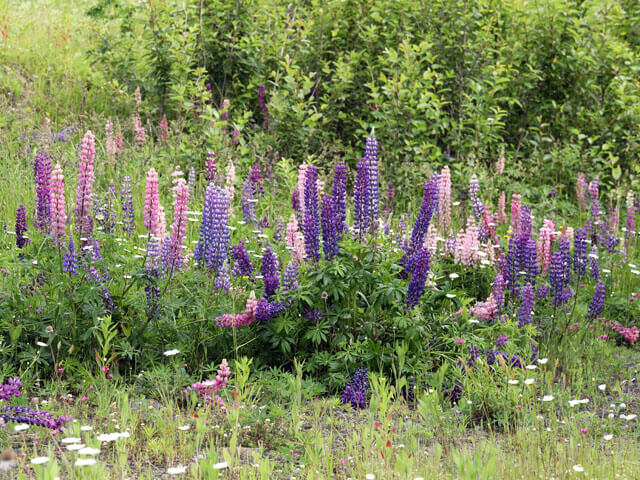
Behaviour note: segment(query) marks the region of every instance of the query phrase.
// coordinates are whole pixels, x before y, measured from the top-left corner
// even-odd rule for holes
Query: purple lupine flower
[[[594,297],[590,303],[588,309],[587,317],[592,320],[595,320],[600,314],[604,305],[606,294],[606,290],[605,285],[602,281],[598,281],[596,285]]]
[[[368,162],[368,189],[369,191],[367,197],[370,204],[369,213],[371,217],[371,228],[375,230],[377,221],[379,214],[379,182],[378,151],[378,143],[373,130],[367,139],[366,139],[364,159]]]
[[[519,318],[519,322],[518,326],[521,328],[525,325],[529,325],[531,322],[532,315],[534,303],[534,290],[533,286],[529,282],[522,288],[522,299],[520,309]]]
[[[538,272],[536,241],[529,237],[524,245],[521,254],[521,260],[522,262],[521,267],[525,273],[525,282],[535,285]]]
[[[130,236],[133,234],[135,225],[133,205],[133,200],[131,186],[131,180],[129,176],[124,176],[122,180],[120,191],[121,208],[122,228],[123,232]]]
[[[470,368],[474,366],[475,362],[479,356],[479,351],[478,346],[474,344],[472,348],[470,350],[470,354],[468,359],[467,360],[467,364]]]
[[[518,226],[518,234],[522,242],[531,237],[532,228],[531,209],[531,205],[522,205],[521,209],[520,220]]]
[[[346,166],[342,161],[335,166],[332,192],[332,196],[334,201],[335,229],[338,240],[341,240],[346,227],[346,184],[347,170]]]
[[[106,193],[104,199],[101,203],[98,200],[98,205],[94,207],[94,212],[96,212],[96,219],[104,232],[109,233],[113,232],[116,222],[116,213],[114,207],[116,199],[116,189],[112,180],[110,183]]]
[[[279,242],[282,240],[282,236],[285,226],[282,217],[279,217],[277,221],[275,230],[273,235],[273,239],[275,242]]]
[[[300,197],[300,193],[297,187],[294,187],[293,190],[291,199],[292,201],[292,206],[293,210],[297,213],[301,213]]]
[[[225,261],[222,266],[215,281],[214,286],[215,289],[229,291],[231,287],[231,283],[228,262]]]
[[[30,243],[30,241],[25,235],[27,231],[26,213],[24,205],[20,204],[16,212],[16,222],[15,226],[16,240],[16,245],[20,250]]]
[[[269,320],[270,316],[270,306],[269,301],[265,298],[260,298],[257,302],[255,313],[256,320],[263,322]]]
[[[564,278],[563,279],[563,284],[565,287],[570,284],[571,280],[571,270],[572,266],[571,257],[571,251],[570,241],[568,237],[564,236],[559,239],[558,245],[558,250],[562,256],[562,262]]]
[[[535,345],[534,343],[530,342],[530,344],[529,344],[532,350],[532,355],[530,359],[530,364],[532,364],[536,362],[537,361],[538,349]]]
[[[563,297],[562,296],[563,290],[565,286],[564,279],[566,278],[564,270],[563,259],[563,254],[559,251],[554,251],[551,256],[549,272],[549,277],[551,289],[551,294],[554,306],[558,306],[562,304]]]
[[[305,243],[305,250],[307,258],[317,263],[320,258],[319,236],[320,234],[318,209],[317,176],[317,167],[309,165],[306,170],[305,180],[304,203],[305,201],[304,210],[305,213],[302,227]]]
[[[415,261],[414,257],[422,246],[435,208],[436,203],[435,190],[436,188],[433,181],[427,181],[424,186],[424,192],[422,204],[414,225],[411,235],[408,248],[405,254],[405,268],[407,272],[412,272]]]
[[[0,418],[6,423],[11,422],[38,426],[50,429],[58,433],[70,419],[70,417],[64,416],[56,417],[52,414],[46,411],[42,411],[34,410],[29,407],[13,405],[7,405],[0,408]]]
[[[22,383],[18,377],[10,377],[5,384],[0,384],[0,400],[10,401],[12,397],[18,398],[21,392],[20,391]]]
[[[273,296],[280,287],[279,274],[279,263],[277,257],[268,244],[262,258],[261,273],[264,280],[264,294],[266,298]]]
[[[229,226],[229,211],[230,201],[229,197],[224,189],[214,184],[210,184],[206,189],[200,233],[200,237],[194,253],[194,258],[200,265],[205,266],[212,272],[218,273],[224,264],[227,254],[228,245],[230,237]]]
[[[330,195],[326,195],[322,198],[321,207],[321,220],[323,244],[323,249],[326,260],[331,260],[334,256],[338,254],[338,241],[335,223],[336,219],[334,208],[335,203],[333,197]]]
[[[364,158],[358,163],[356,181],[354,189],[354,225],[356,230],[360,236],[364,235],[368,230],[370,225],[370,203],[369,196],[370,192],[369,185],[369,164]]]
[[[255,208],[255,202],[253,186],[250,178],[248,176],[243,185],[241,202],[243,215],[245,222],[250,223],[257,223]]]
[[[587,253],[586,232],[584,228],[577,228],[574,237],[574,243],[573,266],[574,273],[579,281],[583,279],[586,273],[587,261]]]
[[[269,304],[270,313],[269,311],[270,317],[270,318],[274,318],[278,316],[285,311],[288,307],[287,303],[271,302]]]
[[[258,163],[255,163],[252,168],[249,177],[251,181],[252,192],[254,196],[258,196],[263,197],[264,195],[264,189],[262,177],[261,169]]]
[[[505,346],[508,341],[509,337],[506,335],[499,335],[496,341],[496,347],[500,347]]]
[[[590,272],[591,276],[594,280],[598,280],[601,278],[601,274],[599,264],[599,257],[597,247],[594,245],[589,255]]]
[[[512,233],[509,238],[507,256],[507,269],[508,285],[511,291],[518,291],[519,286],[520,268],[520,251],[519,244],[516,233]]]
[[[63,260],[62,273],[68,273],[71,275],[78,275],[78,257],[74,245],[73,236],[70,235],[68,244],[67,249],[64,255]]]
[[[430,253],[427,247],[423,247],[416,255],[412,276],[409,284],[406,302],[406,306],[408,311],[412,310],[418,303],[423,293],[429,271],[430,259]]]
[[[474,174],[469,181],[468,191],[471,202],[474,216],[479,224],[483,214],[484,210],[484,206],[482,202],[479,197],[479,192],[480,188],[478,179]]]
[[[493,296],[499,311],[502,311],[504,304],[504,291],[506,288],[507,284],[502,274],[501,273],[497,273],[494,279],[493,288],[492,290]]]
[[[536,294],[536,298],[540,299],[545,298],[547,297],[548,293],[548,287],[544,284],[539,286],[537,291]]]
[[[604,242],[608,252],[614,254],[616,251],[620,241],[620,239],[614,235],[608,232],[607,231],[606,237],[606,241]]]
[[[70,126],[58,132],[52,134],[52,141],[55,143],[64,143],[69,141],[72,134],[79,128],[75,126]]]
[[[48,152],[42,152],[35,156],[35,175],[37,212],[35,226],[42,231],[48,231],[50,219],[50,207],[51,201],[50,194],[51,166],[50,157]]]
[[[254,267],[250,259],[246,250],[244,241],[240,241],[240,244],[233,244],[231,256],[234,258],[235,262],[231,273],[235,276],[245,276],[251,278],[253,277]]]
[[[205,163],[205,171],[207,182],[211,183],[215,181],[217,170],[216,160],[217,156],[215,152],[209,151],[206,158]]]
[[[294,262],[290,262],[287,266],[285,270],[283,275],[282,286],[283,291],[288,291],[297,290],[298,286],[298,266]]]
[[[323,315],[317,308],[313,308],[313,309],[307,311],[302,315],[306,318],[315,323],[316,323],[322,319]]]
[[[351,404],[353,408],[365,409],[366,405],[366,397],[368,386],[368,368],[361,367],[356,370],[351,383],[346,385],[342,395],[342,402],[345,404]]]
[[[145,269],[148,274],[153,274],[158,272],[159,268],[160,247],[160,243],[159,239],[152,234],[149,238],[147,243],[146,254],[146,258]]]

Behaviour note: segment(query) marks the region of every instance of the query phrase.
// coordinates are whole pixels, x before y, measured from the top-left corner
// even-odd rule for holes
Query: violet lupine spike
[[[522,288],[522,299],[520,308],[519,319],[519,323],[518,325],[520,328],[531,323],[534,301],[535,301],[534,288],[529,282]]]
[[[94,178],[95,138],[91,131],[87,131],[82,141],[76,195],[76,201],[74,213],[79,230],[81,237],[88,237],[92,234],[93,222],[89,222]]]
[[[598,252],[597,247],[594,246],[589,254],[589,258],[590,272],[592,279],[597,280],[601,279],[601,274],[599,264],[599,256]]]
[[[414,257],[422,246],[426,235],[428,231],[430,223],[436,204],[436,199],[435,195],[436,189],[433,181],[427,181],[424,186],[424,192],[422,204],[414,225],[408,247],[404,257],[405,268],[407,272],[413,272]]]
[[[305,250],[307,258],[316,263],[320,258],[320,251],[319,240],[320,230],[318,210],[317,175],[317,167],[310,165],[306,169],[305,175],[304,196],[304,218],[302,227],[305,243]]]
[[[15,226],[16,240],[16,245],[20,250],[30,243],[30,241],[25,235],[27,231],[26,213],[24,205],[21,204],[18,208],[16,212],[16,222]]]
[[[34,410],[26,406],[6,405],[0,408],[0,418],[5,423],[10,423],[8,422],[23,424],[33,425],[47,428],[55,432],[61,431],[66,423],[70,421],[70,417],[64,416],[56,417],[52,414],[46,411]]]
[[[250,223],[257,224],[257,219],[255,209],[255,199],[251,180],[248,176],[243,185],[241,202],[242,206],[242,210],[244,219],[246,223]]]
[[[551,289],[551,295],[553,299],[553,306],[560,306],[563,302],[563,292],[565,285],[564,280],[566,276],[564,271],[563,258],[562,252],[555,251],[552,253],[549,271],[549,277]]]
[[[290,262],[287,266],[284,272],[282,282],[282,290],[286,292],[287,291],[297,290],[298,286],[298,266],[294,262]]]
[[[264,189],[262,175],[260,166],[257,162],[252,168],[249,177],[251,181],[252,191],[253,195],[263,197],[264,195]]]
[[[216,178],[217,169],[216,160],[217,156],[214,152],[210,151],[207,154],[206,160],[205,167],[207,182],[210,183],[214,182]]]
[[[427,248],[423,248],[417,252],[411,279],[409,284],[406,302],[406,307],[408,311],[411,311],[418,303],[424,291],[425,284],[428,276],[430,263],[430,253]]]
[[[595,320],[600,314],[603,308],[606,296],[606,287],[602,281],[598,281],[596,285],[594,297],[590,303],[588,309],[587,317],[592,320]]]
[[[587,265],[588,258],[586,238],[586,233],[584,228],[578,228],[575,233],[574,238],[573,270],[578,280],[580,281],[585,277]]]
[[[13,398],[11,397],[17,398],[20,396],[21,392],[22,383],[18,377],[10,377],[5,384],[0,384],[0,400],[9,401]]]
[[[571,254],[571,250],[570,241],[568,237],[564,236],[559,239],[558,245],[558,250],[561,252],[563,269],[564,274],[563,283],[565,287],[569,285],[571,281],[571,271],[572,267]]]
[[[35,156],[35,174],[36,194],[37,212],[35,226],[40,230],[48,233],[50,220],[51,196],[51,164],[48,152],[42,152]]]
[[[64,255],[63,260],[62,273],[68,273],[71,275],[78,275],[78,256],[75,250],[74,242],[72,237],[70,235],[68,244],[67,249]]]
[[[528,238],[523,247],[521,253],[521,264],[520,268],[525,272],[526,278],[525,282],[535,285],[538,272],[536,244],[532,238]]]
[[[358,163],[356,181],[354,189],[354,225],[356,230],[360,236],[364,235],[369,230],[371,215],[370,208],[371,206],[369,197],[370,193],[369,184],[369,164],[364,158]]]
[[[351,404],[353,408],[364,409],[366,406],[366,398],[368,386],[368,368],[361,367],[356,370],[351,383],[346,385],[342,395],[342,402],[345,404]]]
[[[293,210],[297,213],[301,213],[300,193],[297,187],[294,187],[293,189],[291,201]]]
[[[205,266],[212,272],[217,274],[224,265],[227,254],[228,244],[230,239],[229,222],[229,214],[230,200],[224,189],[214,184],[210,184],[206,189],[202,220],[200,231],[200,237],[194,254],[194,258],[200,265]]]
[[[379,177],[378,154],[378,143],[373,130],[370,135],[366,140],[365,147],[365,159],[368,163],[368,187],[369,191],[368,195],[368,199],[370,203],[369,213],[371,217],[371,229],[375,230],[379,213]]]
[[[120,192],[121,209],[122,229],[125,234],[130,237],[133,234],[135,225],[134,222],[133,200],[131,186],[131,180],[129,176],[124,176],[122,180]]]
[[[231,288],[231,282],[229,269],[228,262],[225,261],[219,272],[214,284],[214,288],[221,290],[229,291]]]
[[[508,285],[510,290],[517,292],[519,288],[520,268],[520,252],[519,243],[517,240],[517,235],[513,232],[509,238],[507,256],[507,269]]]
[[[244,241],[240,241],[240,243],[232,245],[232,251],[231,255],[235,262],[231,273],[235,276],[245,276],[249,278],[253,278],[254,267],[250,259],[246,250]]]
[[[266,298],[268,298],[274,295],[280,287],[279,274],[279,265],[278,258],[268,245],[264,253],[261,267],[261,271],[264,281],[264,294]]]
[[[493,296],[499,311],[502,311],[504,307],[504,300],[505,302],[504,294],[505,288],[506,290],[507,283],[501,273],[497,273],[495,277],[492,290]]]
[[[260,109],[263,114],[263,125],[266,130],[269,124],[269,112],[268,107],[266,103],[265,96],[265,85],[261,84],[258,87],[258,98],[257,96],[258,104]]]
[[[322,198],[321,213],[322,234],[323,240],[323,249],[326,260],[330,260],[338,254],[338,240],[335,223],[336,219],[334,208],[335,203],[334,198],[330,195],[326,195]]]
[[[338,240],[342,239],[346,226],[346,195],[347,173],[347,167],[342,161],[335,166],[332,193],[334,203],[335,225],[336,233]]]

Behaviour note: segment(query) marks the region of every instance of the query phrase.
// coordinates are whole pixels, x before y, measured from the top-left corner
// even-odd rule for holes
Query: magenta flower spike
[[[160,210],[160,206],[158,186],[158,175],[154,168],[152,168],[147,172],[146,183],[146,189],[144,205],[144,225],[147,230],[154,235],[159,236]]]
[[[76,203],[74,213],[80,234],[85,237],[89,237],[92,231],[93,223],[90,215],[90,211],[92,203],[92,194],[94,178],[95,138],[91,131],[87,131],[82,141],[81,148],[80,162],[76,194]]]
[[[55,243],[61,245],[66,235],[65,231],[67,218],[66,214],[64,184],[64,177],[62,169],[57,162],[51,174],[51,188],[50,193],[51,203],[50,207],[51,217],[51,233]]]

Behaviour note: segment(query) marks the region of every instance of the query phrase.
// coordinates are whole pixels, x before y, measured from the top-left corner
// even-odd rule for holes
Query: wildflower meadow
[[[0,369],[0,478],[53,479],[462,479],[640,479],[639,447],[640,201],[640,8],[634,1],[416,0],[351,1],[211,0],[7,0],[0,5]]]

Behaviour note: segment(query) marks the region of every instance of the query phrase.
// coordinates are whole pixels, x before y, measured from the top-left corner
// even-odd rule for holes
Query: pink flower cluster
[[[470,216],[467,221],[467,226],[466,230],[461,230],[456,241],[456,248],[454,256],[454,262],[457,264],[461,264],[467,266],[475,265],[480,259],[479,251],[478,230],[473,216]]]
[[[225,314],[216,318],[215,320],[217,326],[230,328],[231,327],[236,327],[250,325],[256,321],[255,315],[258,302],[254,291],[251,291],[246,303],[245,312],[237,315],[231,314]]]
[[[305,246],[298,229],[298,223],[294,214],[292,214],[290,220],[287,224],[286,242],[288,248],[292,250],[292,255],[298,264],[302,263],[305,257]]]
[[[506,205],[506,196],[504,190],[500,195],[498,203],[498,221],[502,224],[506,223],[507,220],[506,215],[505,209]]]
[[[118,149],[116,144],[116,140],[114,134],[113,125],[110,119],[108,119],[105,126],[106,142],[106,149],[107,155],[109,159],[114,159],[117,153]]]
[[[517,233],[518,229],[521,215],[521,206],[522,208],[521,199],[521,194],[512,194],[511,207],[511,220],[512,230]]]
[[[91,131],[87,131],[82,141],[76,196],[76,202],[74,214],[82,236],[88,237],[91,233],[92,227],[92,221],[89,210],[92,204],[92,191],[94,180],[95,138]]]
[[[216,405],[222,408],[224,407],[224,401],[216,394],[227,386],[231,372],[226,359],[223,359],[217,372],[215,379],[211,380],[206,380],[201,382],[197,382],[186,388],[186,391],[196,391],[199,398],[203,399],[207,405]]]
[[[181,268],[183,261],[183,254],[182,250],[186,233],[187,219],[187,210],[189,198],[189,187],[184,178],[181,177],[175,180],[176,184],[174,188],[174,211],[173,222],[171,230],[171,240],[169,246],[169,263],[173,268],[177,269]]]
[[[64,178],[62,169],[57,162],[51,174],[50,201],[51,223],[51,233],[55,242],[59,244],[63,241],[66,235],[65,231],[67,218],[66,214],[65,205]]]
[[[443,232],[448,232],[451,222],[451,175],[448,166],[445,166],[442,170],[439,179],[439,197],[438,202],[440,226]]]
[[[159,224],[160,206],[158,184],[158,175],[154,168],[152,168],[147,172],[146,183],[146,191],[144,203],[144,225],[147,230],[158,237],[159,230],[158,228]]]
[[[470,307],[470,310],[479,320],[490,321],[497,317],[498,311],[498,307],[492,293],[485,302],[477,302],[474,306]]]
[[[586,210],[587,200],[587,184],[585,176],[583,172],[579,172],[577,177],[576,190],[578,205],[581,211]]]
[[[164,114],[158,128],[158,140],[161,142],[166,143],[168,140],[169,130],[167,118]]]
[[[619,334],[627,341],[632,344],[637,342],[640,336],[640,332],[636,326],[631,327],[627,327],[614,320],[603,320],[606,327],[614,331]]]
[[[549,269],[551,251],[555,238],[555,226],[552,220],[545,219],[539,233],[537,245],[537,259],[543,273]]]

